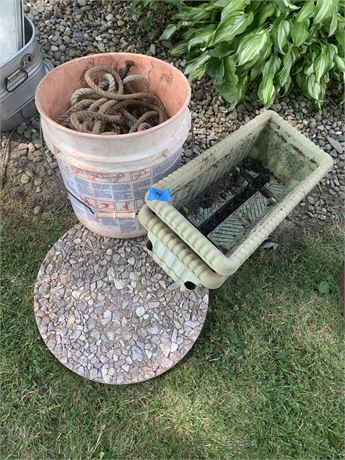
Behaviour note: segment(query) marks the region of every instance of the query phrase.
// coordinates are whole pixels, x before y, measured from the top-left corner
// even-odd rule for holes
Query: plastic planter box
[[[218,274],[213,271],[175,234],[163,223],[159,220],[145,204],[139,214],[139,219],[141,223],[148,231],[147,249],[153,258],[165,271],[168,275],[184,288],[191,289],[200,284],[210,289],[215,289],[219,287],[223,284],[227,277]]]
[[[190,162],[156,184],[155,187],[162,189],[170,188],[172,192],[172,199],[171,203],[159,201],[145,201],[153,213],[150,217],[144,207],[138,218],[147,229],[153,226],[152,219],[157,219],[164,224],[160,231],[152,235],[164,245],[173,233],[183,245],[183,250],[177,245],[169,250],[176,259],[170,261],[162,259],[162,250],[160,257],[162,267],[176,280],[182,285],[182,280],[173,274],[178,272],[174,264],[179,263],[185,264],[187,247],[191,250],[190,257],[194,255],[209,269],[224,279],[234,273],[255,250],[273,231],[330,169],[333,163],[331,157],[324,152],[272,111],[266,111]],[[238,243],[227,252],[221,251],[188,220],[178,210],[230,170],[248,156],[258,159],[282,181],[287,191],[284,197],[276,202],[243,237]],[[205,278],[200,270],[197,275],[200,285]],[[154,255],[158,262],[158,253]]]

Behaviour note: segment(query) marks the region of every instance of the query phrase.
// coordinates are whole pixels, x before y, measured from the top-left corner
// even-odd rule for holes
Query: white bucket
[[[180,164],[182,146],[187,137],[190,127],[190,114],[188,107],[190,96],[190,88],[188,82],[182,73],[171,65],[155,58],[138,54],[124,53],[106,53],[80,58],[66,63],[51,71],[40,83],[36,92],[36,104],[41,116],[41,121],[44,137],[51,152],[56,156],[66,188],[72,193],[69,197],[75,213],[80,221],[90,230],[102,236],[121,238],[129,238],[142,235],[146,232],[137,219],[137,214],[144,202],[145,193],[150,186],[175,170]],[[67,110],[71,94],[78,88],[82,86],[83,76],[86,70],[97,65],[104,65],[118,69],[123,68],[127,59],[135,62],[130,72],[142,74],[148,79],[152,92],[159,96],[167,111],[169,119],[156,127],[138,133],[118,135],[98,135],[78,132],[64,127],[55,121]],[[78,199],[73,198],[73,193]]]

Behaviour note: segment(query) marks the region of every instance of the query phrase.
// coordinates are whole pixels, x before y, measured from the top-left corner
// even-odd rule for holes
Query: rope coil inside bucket
[[[85,73],[84,78],[88,87],[77,89],[70,98],[71,107],[58,119],[59,123],[68,128],[85,133],[109,135],[139,132],[153,127],[167,120],[168,118],[166,111],[159,97],[150,93],[148,80],[143,76],[138,74],[127,75],[134,62],[126,61],[126,67],[118,73],[115,69],[105,66],[98,66],[88,69]],[[132,85],[133,81],[141,86],[141,91],[137,92]]]

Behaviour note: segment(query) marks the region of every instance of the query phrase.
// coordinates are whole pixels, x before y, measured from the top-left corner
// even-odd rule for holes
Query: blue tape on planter
[[[171,200],[171,190],[169,189],[160,189],[152,187],[148,191],[148,192],[146,200],[155,201],[163,201],[170,202]]]

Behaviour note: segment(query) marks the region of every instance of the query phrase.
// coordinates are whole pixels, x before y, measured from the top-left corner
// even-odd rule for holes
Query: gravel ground
[[[153,55],[173,63],[177,67],[182,69],[184,64],[183,59],[171,60],[168,53],[169,43],[151,43],[144,34],[140,34],[135,20],[126,17],[125,10],[131,1],[107,0],[36,0],[24,2],[26,14],[32,18],[36,26],[38,39],[41,45],[44,58],[49,60],[56,66],[73,58],[96,52],[121,51],[136,52]],[[312,103],[301,96],[293,94],[280,100],[272,108],[333,157],[335,167],[324,180],[313,191],[294,214],[301,221],[311,219],[320,223],[327,222],[340,222],[344,220],[343,203],[345,196],[344,172],[345,166],[345,120],[343,108],[340,104],[340,94],[330,93],[322,113],[317,113]],[[38,117],[18,128],[15,134],[8,170],[8,179],[3,193],[11,200],[23,204],[36,214],[66,202],[66,195],[61,186],[51,177],[51,172],[40,154],[39,148]],[[193,116],[196,141],[194,154],[191,148],[191,136],[187,140],[184,151],[183,162],[187,162],[204,150],[258,114],[262,108],[254,94],[248,96],[244,102],[230,113],[222,98],[218,96],[207,79],[193,84],[191,108]],[[6,135],[2,139],[2,148],[6,142]],[[50,156],[53,168],[57,165]]]

